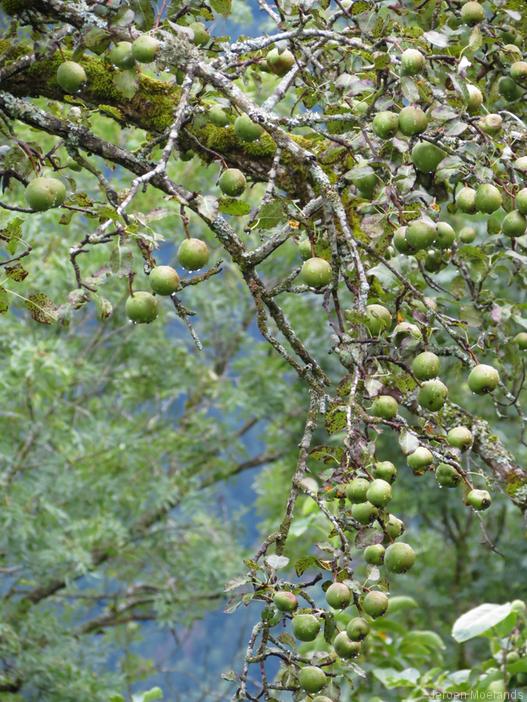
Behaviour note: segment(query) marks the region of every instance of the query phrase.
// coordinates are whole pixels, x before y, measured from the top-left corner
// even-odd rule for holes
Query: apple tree
[[[275,384],[254,383],[243,407],[275,406],[290,473],[271,527],[246,565],[248,573],[228,584],[235,602],[254,605],[255,623],[240,664],[227,676],[233,700],[348,700],[360,689],[369,665],[382,688],[409,690],[416,699],[435,691],[462,692],[476,685],[500,694],[525,675],[524,605],[520,600],[468,613],[453,626],[458,643],[486,634],[491,639],[491,659],[474,671],[419,670],[442,646],[434,631],[411,631],[396,617],[413,603],[391,593],[419,561],[419,545],[405,537],[405,514],[391,508],[403,483],[409,502],[430,476],[459,515],[468,514],[481,525],[484,547],[500,557],[486,526],[496,500],[507,500],[519,521],[527,506],[526,420],[522,405],[527,337],[524,291],[527,236],[526,20],[520,0],[258,0],[259,30],[233,40],[217,31],[221,18],[242,8],[229,0],[154,2],[146,0],[2,0],[5,31],[0,43],[0,105],[2,200],[0,311],[22,325],[78,330],[67,353],[82,362],[80,317],[95,308],[100,327],[128,319],[126,354],[152,339],[164,383],[193,372],[199,390],[189,396],[181,432],[188,452],[199,439],[194,416],[209,400],[198,381],[211,350],[223,344],[224,360],[209,368],[220,377],[237,352],[236,329],[222,323],[221,287],[228,285],[244,331],[254,314],[259,337],[253,344],[273,354]],[[144,538],[174,507],[169,484],[178,477],[176,456],[175,469],[154,486],[138,481],[132,521],[124,503],[116,515],[111,543],[96,535],[82,571],[96,570],[131,540]],[[17,594],[18,614],[59,596],[76,576],[63,562],[48,570],[44,552],[36,583],[22,583]],[[132,611],[146,617],[145,601],[134,594],[81,628],[123,624]],[[174,348],[163,357],[162,320],[175,318],[191,349],[183,362]],[[220,477],[240,469],[229,464],[230,441],[227,427],[205,464]],[[18,695],[28,682],[23,670],[6,662],[4,691]],[[314,516],[317,533],[302,551],[302,521]],[[5,473],[7,495],[24,463],[24,452]],[[103,354],[113,346],[101,331],[100,354],[89,368],[104,373]],[[129,392],[146,392],[136,365]],[[34,443],[30,412],[25,433],[29,451]],[[175,246],[175,260],[167,260],[165,241]],[[129,415],[125,414],[113,429],[126,431]],[[175,453],[162,439],[153,451]],[[162,577],[157,586],[174,606]],[[148,402],[138,410],[148,426]],[[117,394],[109,365],[108,391]],[[205,316],[205,337],[194,318]],[[99,470],[101,493],[107,471]],[[91,393],[86,380],[76,390]]]

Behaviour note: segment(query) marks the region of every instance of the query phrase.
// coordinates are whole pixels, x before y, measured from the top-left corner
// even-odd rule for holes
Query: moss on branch
[[[74,96],[66,96],[67,101],[84,103],[121,123],[140,128],[149,133],[157,135],[168,129],[172,123],[175,108],[179,101],[181,90],[178,85],[149,77],[138,70],[137,75],[138,87],[133,97],[128,98],[123,95],[114,80],[119,71],[103,57],[84,55],[80,60],[86,72],[88,79],[85,87]],[[208,123],[202,114],[185,126],[181,136],[181,147],[194,150],[204,161],[210,161],[219,157],[227,163],[241,168],[255,180],[267,180],[277,146],[271,137],[265,133],[258,141],[248,143],[238,138],[232,127],[220,128]],[[2,87],[17,97],[41,97],[64,102],[66,97],[56,80],[57,69],[63,61],[74,58],[69,50],[64,50],[43,59],[37,60],[2,83]],[[279,187],[290,193],[302,193],[308,176],[306,169],[296,162],[288,153],[284,153],[277,180]],[[30,52],[29,47],[19,44],[15,47],[7,40],[0,40],[0,65],[8,65]],[[295,141],[305,142],[301,136],[294,136]]]

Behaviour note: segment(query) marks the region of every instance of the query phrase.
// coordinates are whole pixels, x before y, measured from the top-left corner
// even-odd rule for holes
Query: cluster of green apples
[[[418,384],[417,401],[420,407],[427,412],[437,413],[443,408],[448,396],[448,388],[439,377],[441,364],[438,356],[430,351],[422,351],[412,358],[410,372]],[[494,392],[500,383],[499,372],[493,366],[486,364],[476,364],[468,374],[467,383],[470,390],[477,395],[483,395]],[[382,337],[391,329],[393,320],[390,311],[380,303],[367,305],[365,326],[372,337]],[[399,403],[394,396],[387,394],[380,394],[373,399],[369,414],[389,422],[396,421],[399,411]],[[472,447],[474,440],[471,430],[463,425],[450,428],[446,436],[446,445],[461,454]],[[433,453],[425,446],[419,446],[407,456],[407,464],[415,474],[419,475],[433,468],[435,463]],[[438,484],[444,487],[455,487],[461,483],[462,475],[454,463],[440,462],[434,470]],[[417,325],[401,321],[393,330],[391,338],[397,347],[406,338],[419,345],[422,341],[422,333]],[[487,509],[491,504],[491,496],[486,490],[470,489],[465,498],[466,504],[477,510]],[[367,500],[356,507],[354,516],[362,523],[362,515],[366,521],[375,519],[377,515],[376,505]],[[515,338],[519,345],[527,341],[527,336],[522,333]]]
[[[351,505],[351,517],[361,525],[371,524],[376,518],[383,529],[379,536],[384,541],[372,544],[363,549],[363,561],[370,566],[383,567],[389,574],[406,574],[415,563],[416,555],[410,544],[395,540],[404,532],[404,523],[386,510],[392,496],[392,486],[397,474],[395,466],[389,461],[375,463],[372,469],[373,477],[354,477],[344,488],[347,499]],[[343,613],[346,624],[336,632],[332,642],[333,651],[339,659],[347,660],[355,658],[363,653],[363,645],[370,632],[371,622],[385,614],[389,604],[389,594],[379,589],[363,588],[362,594],[352,590],[346,582],[335,580],[325,591],[325,599],[331,610]],[[303,609],[297,612],[299,605],[297,596],[289,590],[278,590],[273,597],[274,606],[281,612],[286,612],[292,616],[292,633],[299,642],[313,642],[320,632],[325,610]],[[321,667],[306,665],[299,670],[298,683],[305,692],[312,694],[320,692],[330,680]],[[355,608],[348,613],[348,608]]]
[[[125,305],[126,314],[131,321],[138,324],[151,323],[156,319],[159,313],[159,307],[158,296],[169,296],[178,291],[180,287],[180,278],[177,272],[173,267],[166,265],[159,265],[151,269],[149,276],[151,291],[135,291],[128,298]],[[210,253],[207,244],[198,238],[187,238],[180,245],[177,254],[179,264],[188,271],[197,271],[208,263]]]
[[[149,34],[142,34],[133,41],[117,41],[107,53],[108,60],[116,67],[122,70],[133,69],[137,63],[144,64],[149,64],[155,61],[159,53],[161,46],[160,42],[153,36]],[[85,69],[80,63],[70,60],[62,62],[57,70],[56,77],[57,82],[64,92],[74,94],[83,88],[88,79]],[[210,35],[202,22],[194,22],[187,26],[192,32],[193,42],[199,46],[207,44],[210,39]],[[101,53],[105,46],[105,38],[100,36],[99,30],[95,29],[87,34],[85,45],[97,53]]]

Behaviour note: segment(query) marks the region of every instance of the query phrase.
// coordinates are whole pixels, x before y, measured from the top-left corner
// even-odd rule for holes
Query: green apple
[[[58,67],[56,75],[57,82],[64,91],[71,94],[77,93],[87,81],[87,76],[83,67],[78,63],[71,61],[65,61]]]
[[[64,202],[66,195],[66,189],[62,181],[51,177],[36,177],[27,186],[25,192],[26,200],[31,210],[40,212],[59,206]]]
[[[322,258],[317,257],[313,257],[306,260],[302,266],[300,275],[303,280],[308,286],[316,288],[324,287],[330,283],[332,278],[332,269],[329,262]]]
[[[153,292],[165,296],[170,295],[178,290],[180,282],[179,276],[176,270],[170,266],[163,265],[152,268],[149,277],[150,284]]]
[[[177,254],[179,263],[186,269],[192,271],[198,270],[207,264],[210,255],[207,243],[195,238],[184,239],[179,248]]]
[[[157,298],[150,293],[145,291],[137,291],[127,298],[125,306],[126,313],[129,319],[136,323],[150,323],[156,319],[158,315],[158,303]]]

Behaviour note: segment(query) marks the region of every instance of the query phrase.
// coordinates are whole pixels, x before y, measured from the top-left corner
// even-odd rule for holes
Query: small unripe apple
[[[417,355],[412,362],[412,370],[417,379],[424,381],[433,379],[439,374],[440,368],[440,360],[438,356],[431,352],[426,351]]]
[[[324,259],[317,257],[313,257],[306,260],[303,265],[300,274],[304,282],[310,287],[319,288],[324,286],[330,283],[332,278],[332,271],[330,263]]]
[[[195,238],[184,239],[179,248],[177,254],[179,263],[186,269],[192,271],[198,270],[207,264],[210,255],[207,243]]]
[[[340,658],[347,660],[357,657],[361,651],[361,643],[356,641],[350,640],[346,632],[342,631],[334,638],[333,646],[336,653]]]
[[[409,225],[406,234],[406,239],[410,246],[416,251],[425,249],[432,245],[435,240],[436,234],[436,228],[433,224],[423,220],[416,220]]]
[[[510,74],[513,79],[519,83],[523,82],[527,80],[527,61],[516,61],[511,65],[510,70]]]
[[[527,215],[527,188],[524,188],[518,192],[515,199],[515,205],[519,212],[524,215]]]
[[[234,168],[230,168],[225,170],[219,178],[218,185],[223,193],[231,197],[238,197],[244,192],[247,184],[245,176],[239,169]]]
[[[527,332],[518,332],[520,333],[516,334],[513,340],[520,350],[526,350],[527,348]]]
[[[395,539],[402,535],[405,531],[405,527],[404,522],[394,515],[390,514],[384,523],[384,529],[390,538]]]
[[[407,462],[409,467],[415,472],[419,473],[433,463],[433,454],[425,447],[420,446],[413,452],[407,456]]]
[[[367,614],[373,618],[377,618],[383,615],[387,611],[389,600],[387,595],[383,592],[374,590],[368,593],[363,599],[362,606],[366,614]]]
[[[457,426],[448,431],[447,437],[447,441],[449,445],[462,451],[466,451],[472,446],[473,440],[472,432],[466,427],[462,426]]]
[[[146,64],[151,63],[155,60],[160,48],[160,42],[153,37],[145,34],[135,39],[132,45],[132,53],[135,60],[141,63],[145,63]]]
[[[371,415],[385,419],[392,419],[396,417],[398,410],[398,403],[392,396],[386,395],[380,395],[373,402],[370,411]]]
[[[345,609],[350,603],[352,594],[348,586],[340,582],[335,582],[330,585],[326,592],[326,600],[331,607],[335,609]]]
[[[72,61],[65,61],[58,67],[56,75],[57,82],[64,91],[71,94],[77,93],[86,82],[87,80],[87,76],[85,70],[80,64]]]
[[[472,369],[468,377],[468,384],[471,391],[477,394],[483,394],[493,392],[500,382],[500,377],[498,371],[492,366],[484,364],[479,364]]]
[[[485,13],[484,9],[480,4],[480,3],[474,0],[470,0],[464,4],[461,9],[461,18],[464,23],[471,26],[481,23],[485,18]]]
[[[456,234],[454,229],[451,225],[446,222],[438,222],[436,226],[436,234],[435,245],[439,248],[443,250],[450,248],[454,243],[456,238]]]
[[[401,56],[401,74],[411,76],[420,74],[424,69],[426,65],[426,60],[423,54],[419,50],[410,48],[404,51]]]
[[[440,148],[434,144],[424,141],[420,142],[417,142],[413,148],[411,154],[412,163],[418,171],[425,173],[431,173],[436,171],[442,160],[446,157],[446,153]]]
[[[158,301],[151,293],[144,291],[139,291],[128,297],[125,306],[126,313],[129,319],[136,323],[150,323],[156,319],[158,315]]]
[[[304,642],[313,641],[317,636],[320,629],[320,622],[313,614],[298,614],[293,617],[292,624],[293,632],[296,638]]]
[[[384,507],[392,499],[392,492],[390,484],[386,481],[381,479],[374,479],[370,484],[366,496],[368,501],[377,507]]]
[[[109,51],[109,58],[112,63],[119,68],[124,69],[128,69],[133,68],[135,61],[132,51],[132,44],[127,41],[120,41]]]
[[[369,524],[375,520],[378,515],[378,509],[373,505],[369,502],[362,502],[364,503],[353,504],[351,511],[352,517],[361,524],[365,525]]]
[[[467,505],[472,506],[474,510],[479,511],[486,510],[491,506],[492,500],[490,495],[488,491],[484,490],[477,489],[473,489],[468,493],[466,497],[466,501]]]
[[[513,167],[517,170],[523,173],[527,173],[527,156],[523,156],[518,158],[513,162]]]
[[[229,123],[229,118],[227,114],[220,106],[217,105],[210,108],[207,116],[209,121],[213,124],[218,127],[226,127]]]
[[[402,542],[398,542],[390,545],[386,550],[384,562],[384,565],[388,571],[395,573],[406,573],[415,564],[416,555],[412,547],[407,544]]]
[[[466,101],[468,111],[471,113],[477,112],[483,103],[484,99],[481,90],[476,86],[468,83],[466,87],[468,95],[468,99]]]
[[[414,136],[425,131],[428,125],[428,119],[425,113],[420,107],[408,106],[402,109],[399,114],[399,130],[406,136]]]
[[[471,243],[475,240],[477,233],[475,228],[470,226],[466,226],[461,229],[459,233],[459,239],[461,242],[466,244]]]
[[[388,461],[383,461],[375,463],[374,468],[374,477],[380,479],[384,480],[389,483],[393,483],[397,475],[397,470],[395,466],[392,462]]]
[[[420,387],[418,395],[418,401],[421,406],[429,411],[436,412],[442,408],[448,396],[448,387],[437,378],[424,382]]]
[[[153,268],[150,273],[149,279],[152,290],[156,293],[163,296],[170,295],[178,290],[180,282],[179,276],[176,270],[170,266],[162,265]]]
[[[364,618],[360,617],[355,617],[351,619],[347,625],[346,630],[349,639],[353,641],[360,641],[364,640],[367,636],[370,630],[369,624]]]
[[[193,41],[197,46],[201,46],[206,44],[210,41],[210,36],[208,31],[204,24],[200,22],[194,22],[189,24],[189,28],[193,31]]]
[[[365,562],[371,565],[382,565],[384,559],[385,549],[381,544],[374,544],[367,547],[364,551],[364,558]]]
[[[479,124],[481,130],[488,134],[493,136],[498,134],[501,130],[503,125],[503,118],[499,114],[491,113],[486,115],[480,119]]]
[[[327,684],[328,680],[327,676],[321,668],[314,666],[305,666],[300,670],[299,677],[299,684],[307,693],[315,693],[320,691]]]
[[[381,111],[375,115],[372,121],[372,130],[380,139],[389,139],[396,135],[399,127],[399,117],[396,113],[389,111]]]
[[[365,325],[372,336],[378,336],[388,329],[392,323],[392,316],[388,309],[382,305],[376,304],[371,304],[366,306],[366,314]]]
[[[476,194],[475,201],[476,209],[480,212],[490,214],[499,209],[503,202],[502,196],[499,190],[493,185],[488,183],[479,185]]]
[[[465,186],[457,193],[455,201],[457,207],[460,211],[464,213],[471,214],[476,211],[476,191],[472,188]]]
[[[278,610],[284,612],[291,612],[297,609],[298,605],[298,600],[294,593],[287,591],[277,591],[273,597],[273,601]]]
[[[249,116],[244,114],[236,118],[234,125],[234,129],[237,136],[244,141],[248,142],[252,142],[258,139],[263,134],[263,128],[251,120]]]
[[[454,488],[459,484],[461,477],[454,467],[445,463],[439,463],[435,472],[436,481],[440,486],[448,488]]]
[[[60,180],[50,177],[38,177],[29,182],[25,190],[25,198],[31,210],[36,211],[44,211],[54,207],[60,206],[64,201],[66,196],[66,190],[64,184]]]
[[[408,227],[404,226],[399,228],[394,232],[393,239],[393,244],[397,250],[401,253],[409,255],[415,252],[415,251],[408,241],[406,235]]]
[[[353,503],[360,503],[366,501],[366,494],[368,489],[370,485],[370,481],[364,478],[354,478],[346,487],[346,495],[349,500]]]
[[[511,238],[522,236],[525,234],[527,227],[527,218],[517,210],[513,210],[505,216],[502,222],[502,233]]]
[[[293,53],[288,49],[281,51],[275,48],[268,52],[266,59],[267,66],[270,71],[278,76],[282,76],[286,75],[295,63],[295,59]]]

